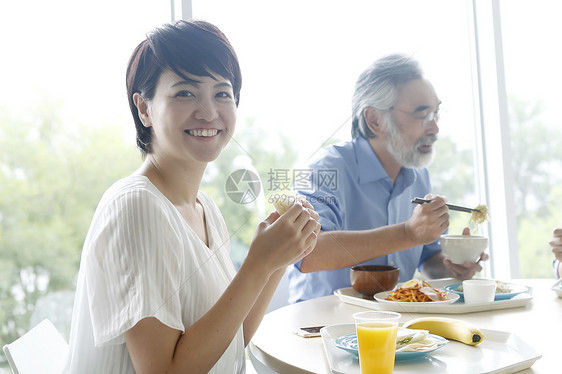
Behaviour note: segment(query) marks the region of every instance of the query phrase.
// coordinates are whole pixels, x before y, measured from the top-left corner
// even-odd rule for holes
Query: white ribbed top
[[[117,182],[106,191],[97,208],[83,248],[72,320],[69,355],[66,373],[135,373],[124,339],[124,333],[144,317],[154,317],[169,327],[185,332],[185,328],[193,324],[214,305],[234,276],[235,270],[229,256],[229,238],[227,228],[220,212],[209,196],[202,192],[198,192],[198,199],[204,208],[209,246],[205,245],[183,219],[171,202],[144,176],[130,176]],[[238,373],[244,371],[245,360],[242,328],[240,328],[234,340],[213,369],[211,373]]]

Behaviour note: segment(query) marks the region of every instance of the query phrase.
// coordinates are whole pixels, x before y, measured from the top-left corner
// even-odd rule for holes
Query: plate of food
[[[507,300],[512,298],[515,296],[529,291],[528,287],[523,285],[511,283],[506,283],[496,280],[496,294],[494,299],[495,301],[502,300]],[[458,283],[454,284],[448,285],[443,288],[447,291],[455,293],[459,295],[461,300],[465,299],[464,298],[462,283]]]
[[[448,342],[436,351],[428,353],[418,359],[402,360],[397,359],[394,368],[394,373],[412,374],[429,373],[511,373],[529,368],[542,356],[532,348],[527,340],[509,332],[484,329],[480,331],[485,338],[477,345],[467,344],[441,334],[435,334],[448,340]],[[336,340],[343,336],[355,333],[356,328],[354,323],[324,326],[321,330],[321,337],[326,357],[331,373],[346,374],[360,374],[359,360],[356,355],[336,346]],[[464,328],[451,328],[447,331],[465,335]],[[427,330],[431,334],[437,332],[419,327],[406,326],[409,328]]]
[[[430,285],[428,282],[420,280],[410,280],[401,285],[397,290],[380,292],[374,295],[374,299],[380,303],[403,304],[422,303],[433,304],[451,304],[459,300],[460,296],[458,293],[452,292],[442,289],[438,289]]]
[[[445,346],[449,342],[445,338],[432,334],[425,330],[418,330],[414,329],[400,328],[397,334],[397,345],[395,359],[396,361],[417,359],[425,356]],[[358,357],[358,343],[356,333],[352,333],[341,336],[334,341],[335,346]]]

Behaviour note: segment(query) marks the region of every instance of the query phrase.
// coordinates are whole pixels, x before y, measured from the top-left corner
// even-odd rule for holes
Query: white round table
[[[364,310],[363,307],[342,302],[338,297],[331,295],[286,306],[269,313],[265,316],[248,349],[251,360],[259,374],[275,372],[286,374],[297,373],[331,373],[321,338],[303,338],[293,334],[296,327],[353,323],[353,313]],[[484,329],[503,331],[517,335],[542,356],[529,368],[520,372],[548,374],[562,372],[562,352],[561,348],[562,324],[562,300],[550,288],[555,281],[548,279],[523,279],[512,281],[532,287],[532,300],[522,307],[498,310],[458,314],[440,314],[440,316],[462,319]],[[408,313],[407,319],[428,316],[424,313]]]

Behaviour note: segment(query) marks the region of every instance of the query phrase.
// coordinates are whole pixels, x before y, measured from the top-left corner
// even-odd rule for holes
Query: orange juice
[[[381,322],[366,322],[357,325],[357,335],[358,339],[360,368],[362,374],[388,374],[392,373],[394,367],[396,344],[397,328],[396,324]]]

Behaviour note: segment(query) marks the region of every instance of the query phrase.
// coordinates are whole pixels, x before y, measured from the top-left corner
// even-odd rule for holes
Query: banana
[[[451,340],[455,340],[470,345],[476,345],[482,342],[484,338],[482,331],[476,327],[464,321],[452,318],[438,317],[424,317],[411,320],[403,325],[404,328],[428,330],[431,333]]]

